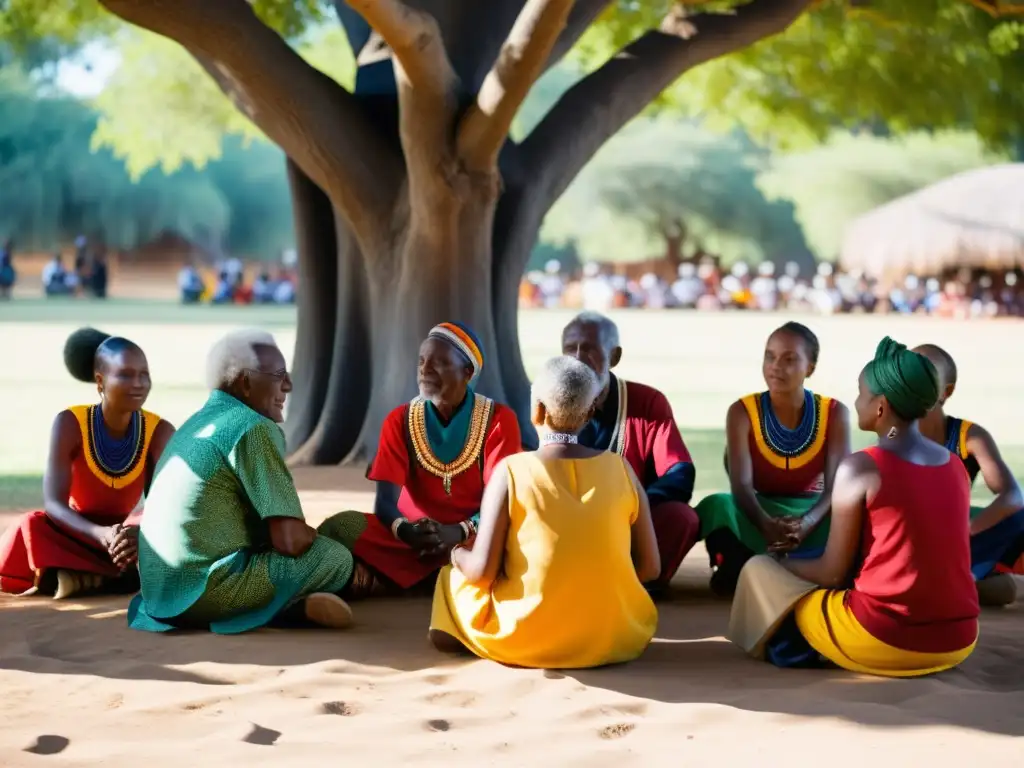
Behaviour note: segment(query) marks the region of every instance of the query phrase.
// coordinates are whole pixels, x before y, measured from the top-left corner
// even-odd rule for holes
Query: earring
[[[897,430],[895,426],[891,427],[887,434],[887,438],[892,439],[896,437],[897,435]]]

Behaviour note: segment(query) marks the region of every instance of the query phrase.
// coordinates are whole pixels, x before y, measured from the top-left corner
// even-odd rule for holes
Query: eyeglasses
[[[272,372],[263,371],[256,369],[246,369],[246,373],[257,374],[271,378],[277,381],[281,381],[290,376],[286,368]]]

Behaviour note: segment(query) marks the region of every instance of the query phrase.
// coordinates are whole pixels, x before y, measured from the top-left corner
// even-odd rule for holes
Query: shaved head
[[[924,344],[915,348],[913,351],[928,358],[937,369],[945,385],[950,386],[956,384],[958,372],[956,364],[951,355],[939,346],[932,344]]]

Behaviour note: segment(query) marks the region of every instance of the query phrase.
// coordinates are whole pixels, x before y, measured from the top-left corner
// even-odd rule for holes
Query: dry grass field
[[[60,358],[64,338],[77,327],[87,324],[137,340],[148,353],[155,386],[147,407],[177,424],[204,402],[203,361],[211,342],[229,328],[255,324],[272,330],[288,355],[294,342],[294,311],[288,308],[221,307],[181,307],[171,303],[119,301],[105,303],[29,301],[0,305],[0,351],[5,364],[0,373],[0,508],[15,509],[38,504],[40,475],[45,462],[50,422],[60,408],[94,399],[94,388],[71,380]],[[722,487],[722,427],[727,406],[738,396],[761,388],[760,359],[766,335],[790,316],[781,314],[621,311],[615,314],[625,351],[620,374],[655,386],[666,392],[698,468],[698,491],[704,493]],[[1024,475],[1024,412],[1019,395],[1024,389],[1024,363],[1014,350],[1024,326],[1015,321],[959,322],[914,317],[840,316],[799,318],[819,334],[823,352],[811,388],[852,403],[858,374],[880,337],[887,333],[909,345],[929,341],[945,346],[958,360],[961,381],[950,411],[986,425],[995,434],[1015,470]],[[546,357],[559,352],[558,330],[571,316],[570,311],[523,311],[520,322],[521,342],[528,370],[535,370]]]

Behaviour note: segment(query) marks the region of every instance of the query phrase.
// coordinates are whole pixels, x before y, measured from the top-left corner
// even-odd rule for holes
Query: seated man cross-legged
[[[592,416],[579,434],[580,444],[593,449],[610,451],[623,457],[643,484],[651,507],[651,515],[660,553],[661,571],[647,586],[653,593],[665,588],[696,541],[699,533],[699,519],[690,505],[695,479],[694,465],[676,425],[670,404],[664,395],[656,389],[620,378],[610,373],[623,356],[617,327],[610,319],[594,312],[585,312],[576,316],[564,329],[562,335],[562,352],[581,361],[595,372],[602,387]]]
[[[130,604],[128,621],[132,628],[160,632],[176,628],[204,628],[223,634],[245,632],[276,620],[307,621],[337,629],[352,623],[351,611],[339,595],[348,587],[353,571],[353,557],[346,547],[306,524],[296,489],[284,459],[283,409],[291,384],[284,357],[270,334],[254,329],[229,333],[210,350],[207,378],[212,391],[205,405],[181,426],[165,449],[149,494],[139,536],[139,568],[142,592]]]
[[[377,452],[367,477],[378,485],[373,516],[357,511],[342,512],[325,521],[321,528],[350,546],[356,559],[356,574],[349,594],[353,598],[376,594],[399,593],[415,588],[430,589],[438,570],[447,562],[451,548],[476,536],[482,492],[496,465],[506,456],[521,451],[521,436],[515,412],[475,392],[473,385],[484,365],[481,345],[470,329],[460,323],[441,323],[430,331],[420,347],[418,365],[419,396],[391,411],[383,423]]]

